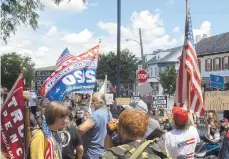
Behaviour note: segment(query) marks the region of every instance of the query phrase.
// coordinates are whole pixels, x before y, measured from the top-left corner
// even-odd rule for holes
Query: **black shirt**
[[[60,131],[60,137],[62,144],[63,147],[62,154],[63,159],[75,159],[74,148],[75,150],[76,146],[78,146],[82,144],[82,141],[80,135],[77,130],[75,125],[73,124],[69,127],[71,128],[66,130]]]

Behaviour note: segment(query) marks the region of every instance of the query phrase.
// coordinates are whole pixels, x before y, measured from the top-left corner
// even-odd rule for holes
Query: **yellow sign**
[[[205,110],[229,110],[229,91],[212,91],[210,92],[206,92],[205,95],[205,106],[204,104]]]
[[[130,98],[116,98],[116,100],[115,100],[117,105],[129,105],[130,103]]]

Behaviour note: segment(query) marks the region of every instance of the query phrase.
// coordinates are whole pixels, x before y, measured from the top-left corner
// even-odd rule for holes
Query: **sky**
[[[40,16],[39,21],[39,28],[35,31],[28,26],[19,26],[15,35],[12,34],[6,45],[2,40],[0,46],[0,55],[11,52],[16,52],[24,56],[30,56],[35,63],[37,68],[55,65],[56,61],[67,46],[71,53],[78,54],[98,44],[100,38],[102,41],[100,48],[100,53],[107,53],[110,51],[116,51],[117,39],[117,0],[87,0],[86,5],[80,0],[64,0],[57,6],[50,0],[40,0],[45,6],[44,11],[38,11]],[[144,54],[149,54],[158,49],[166,49],[182,45],[184,41],[185,7],[185,0],[122,0],[121,5],[121,49],[129,48],[137,57],[140,57],[140,47],[138,43],[133,41],[126,41],[126,39],[131,39],[139,41],[138,29],[141,28],[142,32],[143,46]],[[224,33],[229,31],[229,12],[228,8],[229,4],[229,0],[189,0],[188,4],[191,13],[194,36],[199,35],[202,37],[205,34],[212,36],[219,34]]]

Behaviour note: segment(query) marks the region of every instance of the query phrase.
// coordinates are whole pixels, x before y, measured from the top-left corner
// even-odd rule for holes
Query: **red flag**
[[[196,113],[196,115],[203,116],[204,114],[203,99],[201,87],[201,78],[199,68],[198,61],[196,53],[195,48],[193,37],[193,30],[192,32],[191,16],[189,10],[188,13],[186,22],[185,37],[185,41],[182,53],[180,60],[180,64],[177,81],[175,99],[175,103],[182,107],[187,104],[188,104],[188,106],[192,112]]]
[[[24,159],[24,129],[24,105],[23,88],[24,84],[23,77],[22,78],[21,74],[15,83],[8,96],[3,105],[1,112],[1,149],[7,158]]]

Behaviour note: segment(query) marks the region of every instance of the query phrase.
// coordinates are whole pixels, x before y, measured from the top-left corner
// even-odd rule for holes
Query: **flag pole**
[[[105,75],[105,79],[104,84],[105,82],[104,94],[106,100],[107,85],[107,75]]]
[[[93,89],[90,94],[89,108],[88,109],[89,114],[93,113],[92,112],[91,109],[91,103],[92,101]],[[99,47],[100,49],[100,45],[102,41],[102,39],[99,39]]]
[[[25,157],[26,159],[31,156],[27,156],[27,155],[29,151],[29,146],[31,139],[31,132],[30,125],[31,127],[30,122],[30,112],[28,104],[29,97],[28,99],[24,97],[25,102],[24,117],[24,129],[25,145]],[[25,70],[24,66],[21,71],[20,76],[24,77],[23,76]]]
[[[191,93],[190,86],[190,81],[191,83],[190,78],[190,76],[187,72],[187,77],[189,82],[186,84],[188,84],[187,88],[188,86],[188,90],[187,94],[188,92],[187,98],[188,96],[187,103],[187,109],[189,113],[190,111],[191,104],[190,93]],[[187,26],[188,22],[188,0],[186,0],[186,17],[185,28],[185,32],[187,32],[187,31],[188,27],[187,29],[188,25]]]

